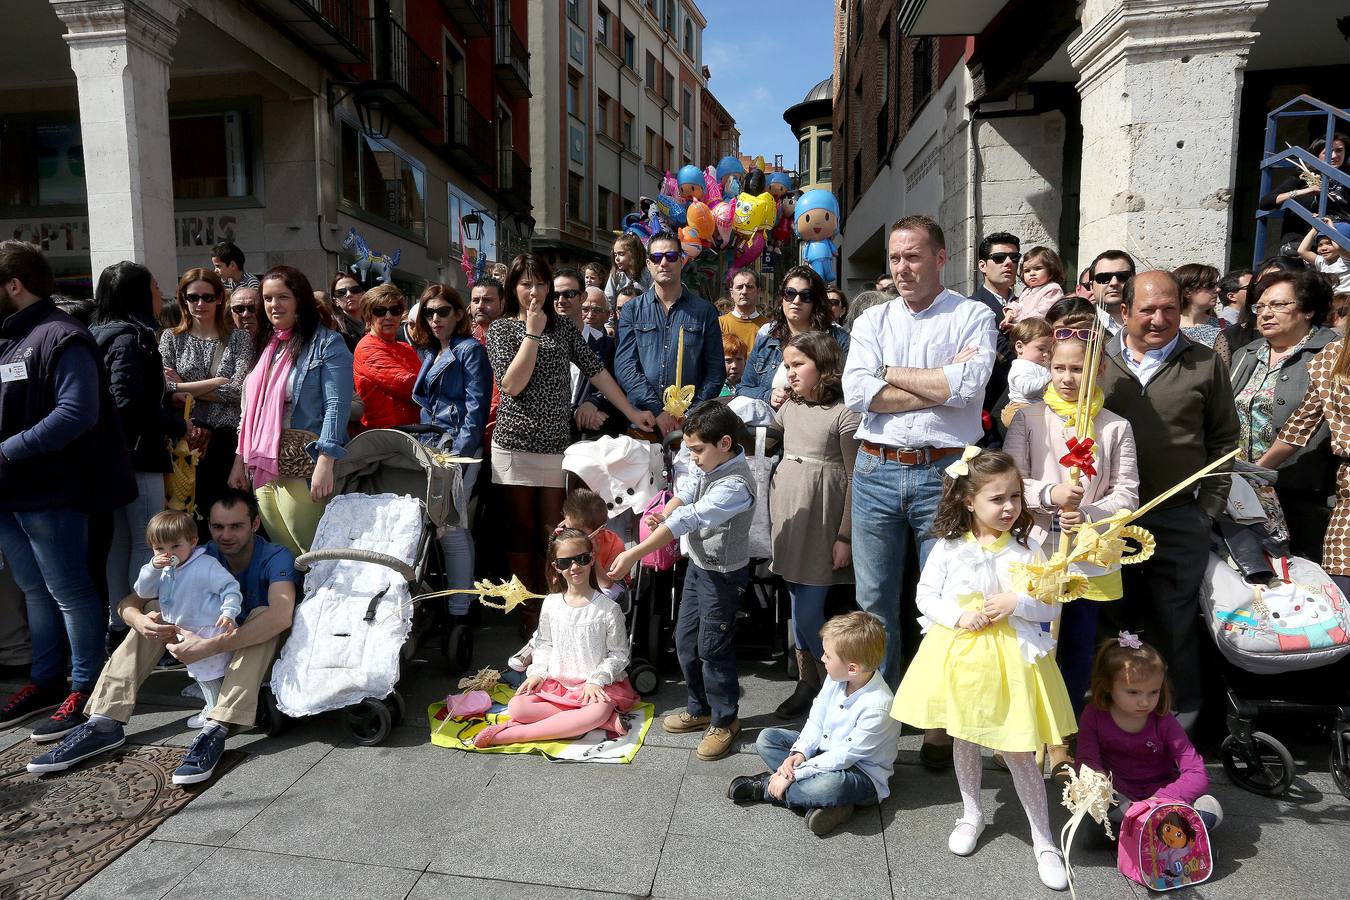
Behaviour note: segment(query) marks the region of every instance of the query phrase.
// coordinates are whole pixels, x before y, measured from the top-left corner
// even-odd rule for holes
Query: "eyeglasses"
[[[813,304],[814,300],[808,290],[800,290],[793,288],[783,288],[781,292],[783,298],[785,302],[798,302],[804,304]]]
[[[1108,285],[1114,280],[1118,281],[1122,284],[1126,283],[1133,277],[1133,273],[1127,270],[1111,272],[1103,272],[1097,273],[1092,276],[1092,280],[1097,284],[1102,285]]]
[[[450,306],[440,306],[436,307],[427,307],[426,312],[428,317],[432,317],[437,319],[448,318],[453,314],[454,308]]]
[[[607,307],[591,306],[582,305],[581,309],[584,314],[591,315],[604,314],[608,312]]]
[[[1256,315],[1260,315],[1267,311],[1274,313],[1281,314],[1285,313],[1298,304],[1294,301],[1275,301],[1277,302],[1259,303],[1252,307],[1252,312]]]
[[[989,255],[988,259],[994,263],[1001,265],[1007,260],[1011,259],[1015,263],[1019,261],[1022,257],[1021,252],[994,252]]]
[[[589,551],[581,554],[569,557],[558,557],[554,560],[553,565],[556,570],[560,572],[566,571],[574,564],[581,566],[586,566],[591,564],[593,556]]]
[[[231,312],[239,316],[252,315],[256,315],[256,308],[250,304],[242,304],[229,307]]]
[[[556,296],[568,299],[573,299],[584,292],[575,289],[559,290],[555,292]]]
[[[1056,341],[1063,341],[1073,339],[1077,339],[1087,342],[1091,341],[1093,334],[1093,330],[1089,328],[1080,329],[1072,328],[1055,328],[1052,332],[1053,339]]]
[[[339,299],[349,296],[355,296],[364,294],[367,290],[363,287],[358,285],[353,287],[334,289],[333,294],[334,298]]]
[[[401,305],[395,305],[393,306],[375,306],[371,307],[371,313],[374,318],[382,318],[388,316],[402,316],[406,309]]]
[[[674,263],[681,259],[684,255],[683,251],[667,251],[663,252],[653,252],[649,253],[648,257],[651,263],[659,265],[663,261],[670,263]]]
[[[197,294],[189,293],[184,295],[184,298],[187,303],[213,303],[217,302],[218,298],[215,294]]]

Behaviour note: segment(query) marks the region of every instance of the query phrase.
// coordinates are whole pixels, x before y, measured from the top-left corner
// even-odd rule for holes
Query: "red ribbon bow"
[[[1094,441],[1090,439],[1083,439],[1071,438],[1065,443],[1069,451],[1058,461],[1061,465],[1072,468],[1076,467],[1085,475],[1093,477],[1097,474],[1093,462]]]

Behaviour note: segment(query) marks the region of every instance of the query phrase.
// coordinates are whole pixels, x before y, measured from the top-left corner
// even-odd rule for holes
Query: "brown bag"
[[[315,463],[310,457],[305,448],[310,443],[318,440],[319,435],[306,430],[296,429],[284,429],[281,434],[278,453],[278,473],[281,478],[309,480],[315,470]]]

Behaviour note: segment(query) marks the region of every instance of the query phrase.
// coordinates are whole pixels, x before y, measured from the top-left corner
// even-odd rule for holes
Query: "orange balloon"
[[[711,235],[714,231],[714,220],[712,211],[704,202],[696,200],[690,202],[686,210],[686,218],[689,225],[696,229],[700,235]]]

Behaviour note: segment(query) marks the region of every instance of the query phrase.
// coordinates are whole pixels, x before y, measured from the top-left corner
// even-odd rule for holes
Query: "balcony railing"
[[[1336,141],[1336,134],[1350,126],[1350,113],[1305,94],[1288,101],[1268,114],[1263,158],[1261,164],[1260,195],[1264,196],[1273,190],[1277,171],[1283,179],[1298,173],[1306,182],[1315,180],[1319,187],[1315,214],[1292,198],[1275,209],[1258,211],[1255,246],[1254,267],[1269,253],[1278,251],[1278,247],[1267,247],[1269,217],[1281,213],[1286,217],[1295,216],[1343,248],[1350,251],[1350,241],[1335,228],[1323,221],[1327,214],[1330,191],[1335,188],[1340,192],[1350,191],[1350,176],[1301,147],[1289,147],[1281,152],[1277,147],[1277,137],[1281,124],[1295,119],[1321,119],[1324,130],[1325,146],[1330,147]]]
[[[450,96],[447,106],[449,133],[446,150],[456,162],[475,173],[490,173],[494,167],[495,133],[490,120],[474,108],[462,93]]]
[[[500,148],[498,154],[498,186],[500,198],[503,205],[515,211],[525,212],[531,209],[531,177],[528,165],[512,148]]]
[[[486,5],[486,0],[441,0],[442,4],[453,20],[457,22],[468,37],[485,37],[488,33],[488,17]]]
[[[497,23],[495,33],[494,66],[500,84],[509,95],[515,98],[526,98],[531,96],[529,84],[529,55],[523,43],[509,22]]]
[[[344,64],[364,62],[369,52],[368,34],[363,23],[358,0],[255,0],[257,6],[315,54],[333,63]]]
[[[370,20],[372,40],[372,81],[364,87],[363,94],[400,115],[418,131],[440,125],[440,73],[438,63],[417,45],[403,28],[392,18],[387,7],[377,6],[376,16]]]

